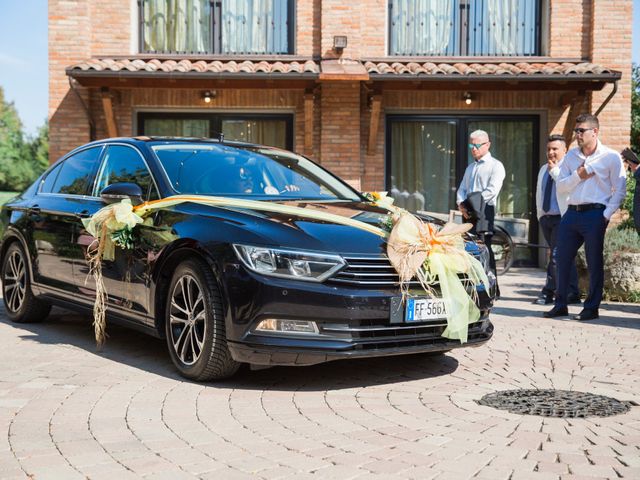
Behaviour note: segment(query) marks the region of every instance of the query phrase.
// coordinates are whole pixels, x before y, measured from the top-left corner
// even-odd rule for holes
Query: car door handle
[[[79,218],[81,219],[88,218],[91,216],[90,212],[87,210],[81,210],[83,211],[76,212],[75,215]]]

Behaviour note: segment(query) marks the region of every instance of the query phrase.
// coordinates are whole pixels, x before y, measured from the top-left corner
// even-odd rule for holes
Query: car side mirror
[[[108,204],[116,203],[124,199],[129,199],[134,206],[143,203],[142,197],[143,193],[141,187],[134,183],[126,183],[115,183],[104,188],[100,194],[102,200]]]

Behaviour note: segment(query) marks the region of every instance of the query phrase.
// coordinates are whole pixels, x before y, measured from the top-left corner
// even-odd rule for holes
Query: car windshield
[[[288,199],[329,201],[334,200],[357,201],[361,199],[354,190],[308,159],[290,152],[268,147],[241,147],[205,144],[165,143],[150,146],[163,167],[175,191],[181,194],[191,194],[240,197],[253,199],[284,200]]]

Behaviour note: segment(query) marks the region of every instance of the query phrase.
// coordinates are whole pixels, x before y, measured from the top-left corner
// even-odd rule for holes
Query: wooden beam
[[[374,155],[376,147],[378,138],[377,137],[380,120],[382,97],[382,95],[378,94],[373,94],[371,102],[371,113],[369,129],[369,134],[367,152],[368,155]]]
[[[572,103],[571,103],[567,117],[563,131],[563,135],[565,139],[568,147],[571,143],[573,138],[573,129],[575,126],[575,121],[584,103],[585,97],[584,95],[579,95],[574,98]]]
[[[312,155],[313,151],[313,141],[314,119],[314,95],[311,91],[304,94],[304,116],[305,120],[304,133],[304,150],[307,155]]]
[[[101,87],[101,96],[104,113],[107,126],[107,132],[109,137],[118,137],[118,133],[117,126],[113,109],[112,100],[111,94],[108,87]]]

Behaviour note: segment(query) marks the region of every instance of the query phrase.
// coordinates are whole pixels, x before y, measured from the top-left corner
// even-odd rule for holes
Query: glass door
[[[540,163],[538,118],[533,116],[464,116],[388,115],[386,119],[386,188],[395,200],[395,204],[411,211],[421,210],[446,215],[452,210],[457,208],[455,194],[467,167],[473,160],[467,145],[470,132],[478,129],[485,130],[489,135],[491,142],[491,154],[502,162],[506,171],[506,177],[498,200],[496,212],[497,219],[496,224],[502,227],[520,244],[537,243],[538,235],[537,221],[534,210],[536,174]],[[525,265],[537,263],[535,249],[521,247],[516,249],[516,264]]]
[[[390,194],[395,200],[395,205],[414,211],[420,210],[447,214],[455,200],[456,178],[455,157],[456,153],[457,121],[395,119],[390,124],[390,147],[391,167],[389,187]]]

